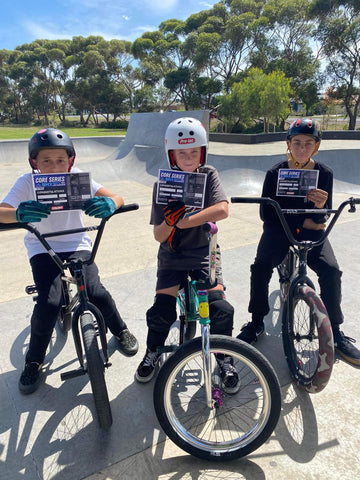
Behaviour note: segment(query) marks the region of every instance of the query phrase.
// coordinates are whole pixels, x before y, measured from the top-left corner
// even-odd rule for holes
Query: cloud
[[[32,41],[38,39],[46,39],[51,40],[71,38],[74,34],[64,34],[63,27],[58,25],[50,24],[45,25],[30,21],[24,21],[23,24],[24,29],[28,32],[33,39]],[[57,29],[60,29],[58,34]]]

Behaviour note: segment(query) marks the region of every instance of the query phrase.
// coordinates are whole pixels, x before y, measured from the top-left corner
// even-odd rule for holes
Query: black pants
[[[286,255],[289,247],[289,243],[281,227],[265,228],[259,243],[254,264],[251,267],[250,294],[249,312],[256,318],[264,317],[269,311],[268,294],[269,296],[269,283],[273,272],[273,268],[280,264]],[[339,325],[343,322],[343,315],[341,309],[341,279],[342,273],[340,270],[332,248],[330,243],[327,238],[324,244],[309,251],[308,256],[308,266],[317,274],[320,288],[320,295],[327,309],[332,326]],[[295,237],[299,240],[317,240],[321,234],[319,231],[302,229]]]
[[[36,285],[38,294],[37,301],[31,319],[31,333],[29,349],[26,355],[26,361],[43,363],[45,356],[57,318],[60,312],[62,300],[61,279],[61,273],[58,267],[48,254],[46,253],[36,255],[30,259],[34,281]],[[110,294],[101,283],[99,278],[97,266],[93,264],[84,267],[85,282],[89,300],[100,309],[104,317],[105,322],[107,326],[113,334],[118,335],[126,326],[118,312],[114,301]],[[84,251],[59,253],[61,260],[68,260],[80,258],[89,258],[90,252]]]

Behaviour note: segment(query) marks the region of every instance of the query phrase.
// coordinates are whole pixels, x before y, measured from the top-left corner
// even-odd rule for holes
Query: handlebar
[[[351,198],[342,202],[337,209],[281,209],[280,204],[271,198],[265,197],[231,197],[231,203],[254,203],[270,205],[274,208],[279,218],[280,222],[289,241],[294,246],[311,249],[320,245],[325,241],[344,208],[348,205],[350,205],[349,213],[352,213],[356,211],[355,205],[360,203],[360,198],[349,197]],[[320,238],[316,241],[299,241],[295,239],[291,230],[285,218],[284,214],[310,214],[308,213],[327,214],[334,214],[327,228],[323,232]]]
[[[47,241],[46,238],[84,232],[97,231],[97,234],[93,244],[90,259],[83,263],[89,264],[93,263],[95,257],[98,249],[103,231],[108,220],[115,215],[138,209],[140,207],[136,202],[131,204],[123,205],[111,215],[105,218],[101,219],[101,221],[98,225],[83,227],[55,232],[45,233],[41,234],[36,227],[29,223],[23,223],[19,222],[13,223],[0,223],[0,231],[4,231],[16,229],[25,229],[36,236],[36,237],[50,255],[61,270],[67,268],[67,264],[62,262],[60,258],[53,250]]]
[[[212,235],[216,234],[218,232],[218,228],[216,224],[212,222],[205,222],[202,227],[205,232],[207,232]]]
[[[138,209],[139,205],[135,203],[123,205],[119,208],[111,215],[107,217],[102,219],[100,224],[97,226],[85,227],[77,228],[79,229],[65,230],[51,233],[43,234],[43,237],[57,236],[75,233],[79,233],[87,231],[96,230],[100,228],[103,222],[104,224],[115,215]],[[38,230],[33,225],[28,223],[15,222],[13,223],[0,223],[0,231],[4,231],[16,229],[25,229],[35,234],[34,230]]]

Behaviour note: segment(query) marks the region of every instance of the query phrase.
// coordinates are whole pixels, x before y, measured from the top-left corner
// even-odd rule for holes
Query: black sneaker
[[[222,388],[226,394],[234,394],[238,392],[240,388],[240,383],[237,371],[233,365],[233,357],[227,356],[223,359],[217,358],[217,362],[219,366],[220,370],[220,376],[222,383]]]
[[[247,324],[243,325],[240,332],[237,336],[237,338],[247,343],[251,344],[257,341],[258,337],[259,337],[264,334],[265,330],[264,321],[259,324],[255,324],[252,322],[248,322]]]
[[[337,352],[346,360],[351,363],[355,365],[360,365],[360,353],[359,349],[357,349],[355,345],[352,345],[356,342],[353,338],[345,336],[343,332],[339,331],[334,334],[334,345]]]
[[[135,374],[136,380],[142,383],[149,382],[153,377],[155,373],[155,368],[157,363],[161,356],[161,353],[153,352],[147,349],[146,353]]]
[[[136,354],[138,350],[139,347],[138,342],[134,335],[127,329],[125,329],[117,336],[115,337],[119,340],[121,350],[126,354],[130,356],[132,356]]]
[[[42,377],[42,364],[35,362],[26,363],[23,371],[20,377],[18,385],[20,391],[24,394],[30,394],[36,391],[41,381]]]

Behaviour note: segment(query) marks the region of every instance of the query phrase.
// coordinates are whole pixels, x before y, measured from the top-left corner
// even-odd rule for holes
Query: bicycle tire
[[[68,311],[67,307],[70,301],[70,296],[68,286],[64,281],[62,287],[62,304],[60,312],[58,318],[57,322],[60,330],[63,334],[67,334],[67,332],[71,329],[72,319],[72,312]]]
[[[295,381],[310,393],[317,393],[324,389],[330,378],[334,361],[334,345],[331,324],[325,306],[315,290],[307,285],[297,285],[293,297],[289,301],[293,308],[293,319],[288,318],[288,301],[284,305],[282,324],[282,336],[284,351],[290,371]]]
[[[217,373],[215,354],[223,354],[232,356],[241,384],[239,392],[229,395],[222,391],[222,405],[208,408],[205,395],[203,370],[202,339],[198,337],[182,345],[165,363],[160,370],[154,388],[154,406],[159,423],[169,438],[183,450],[198,458],[215,461],[231,460],[242,457],[257,449],[266,441],[273,431],[279,419],[281,407],[281,395],[279,382],[273,368],[263,355],[253,347],[239,340],[219,335],[210,335],[210,351],[213,368],[212,376]]]
[[[194,338],[196,334],[197,324],[197,318],[192,320],[188,320],[188,314],[187,312],[185,299],[182,293],[178,294],[177,304],[179,308],[180,330],[180,334],[179,338],[183,337],[184,341],[188,341]],[[179,346],[181,343],[179,340]]]
[[[109,429],[112,423],[112,415],[111,410],[104,374],[104,363],[101,357],[98,344],[96,330],[94,323],[92,314],[89,313],[85,313],[80,316],[80,323],[86,360],[86,368],[89,376],[94,399],[96,412],[100,427],[103,429]]]
[[[288,253],[282,262],[277,266],[278,276],[279,274],[280,294],[280,298],[282,302],[285,302],[288,294],[290,285],[291,265],[291,260],[290,253]]]

